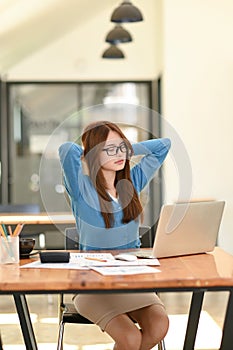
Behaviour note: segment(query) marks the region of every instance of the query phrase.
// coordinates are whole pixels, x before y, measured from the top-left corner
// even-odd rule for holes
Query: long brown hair
[[[130,158],[133,153],[133,149],[132,146],[119,127],[115,124],[108,121],[98,121],[90,124],[85,128],[82,137],[82,141],[84,148],[84,156],[88,166],[91,180],[97,191],[99,199],[101,211],[105,224],[106,228],[114,227],[114,216],[110,197],[106,189],[107,185],[101,169],[100,160],[100,153],[107,138],[109,133],[111,130],[117,132],[124,141],[128,149],[127,153],[125,166],[123,169],[116,172],[115,185],[123,211],[123,223],[127,223],[133,220],[137,220],[142,212],[142,207],[137,193],[133,185],[130,175]]]

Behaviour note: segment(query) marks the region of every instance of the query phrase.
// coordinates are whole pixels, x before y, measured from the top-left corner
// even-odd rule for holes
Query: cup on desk
[[[35,239],[33,238],[20,238],[19,241],[19,248],[20,258],[28,258],[33,249],[35,245]]]
[[[0,264],[4,264],[19,263],[19,238],[18,236],[14,237],[9,235],[5,237],[1,236],[0,239]]]

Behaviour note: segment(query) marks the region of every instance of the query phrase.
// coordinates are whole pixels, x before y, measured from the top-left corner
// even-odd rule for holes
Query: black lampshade
[[[113,44],[124,43],[131,42],[132,40],[131,34],[120,25],[118,23],[107,35],[105,41],[110,43]]]
[[[114,22],[118,23],[127,22],[138,22],[143,20],[143,17],[139,9],[133,5],[130,1],[123,1],[121,5],[114,10],[111,17],[111,21]]]
[[[123,59],[125,57],[123,52],[115,45],[111,45],[108,49],[105,50],[102,56],[102,58],[115,59]]]

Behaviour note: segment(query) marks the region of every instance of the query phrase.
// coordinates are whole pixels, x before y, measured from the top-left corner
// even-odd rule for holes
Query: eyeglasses
[[[127,145],[124,143],[123,143],[118,146],[112,146],[108,148],[103,149],[103,151],[105,151],[106,152],[108,156],[113,156],[117,155],[117,154],[119,150],[123,153],[127,153],[128,149]]]

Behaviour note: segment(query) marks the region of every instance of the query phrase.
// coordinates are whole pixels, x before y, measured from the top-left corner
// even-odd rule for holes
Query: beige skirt
[[[104,331],[108,322],[113,318],[118,315],[142,308],[150,305],[157,304],[164,306],[158,296],[154,293],[120,293],[118,294],[79,294],[74,297],[74,303],[75,307],[79,313],[96,324]]]

